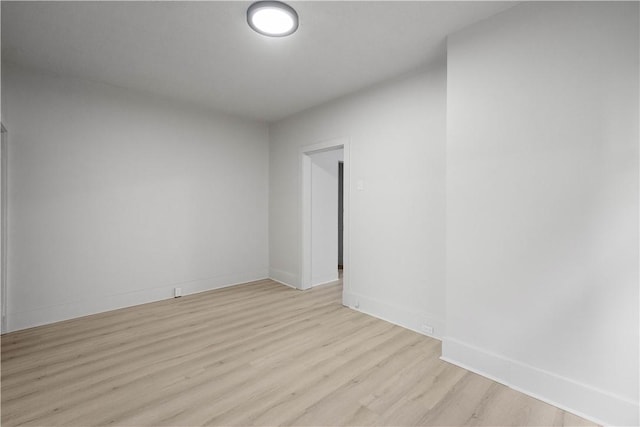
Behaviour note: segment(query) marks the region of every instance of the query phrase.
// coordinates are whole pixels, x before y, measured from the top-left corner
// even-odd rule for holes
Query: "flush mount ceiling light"
[[[250,27],[257,32],[265,36],[278,37],[288,36],[296,31],[298,27],[298,16],[295,10],[286,4],[278,1],[259,1],[251,5],[247,11],[247,20]]]

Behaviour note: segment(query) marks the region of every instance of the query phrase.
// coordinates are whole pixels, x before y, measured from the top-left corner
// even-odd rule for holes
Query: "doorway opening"
[[[300,290],[338,280],[341,274],[343,282],[343,296],[347,291],[349,284],[349,143],[347,138],[339,138],[301,148],[302,192],[302,210],[301,215],[302,233],[301,256],[302,273]]]

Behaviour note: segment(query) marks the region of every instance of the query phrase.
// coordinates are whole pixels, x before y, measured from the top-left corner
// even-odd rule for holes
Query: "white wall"
[[[338,198],[339,162],[343,160],[344,149],[335,149],[311,154],[311,262],[311,286],[314,286],[338,280]]]
[[[0,311],[1,315],[0,322],[0,332],[4,333],[7,329],[6,320],[7,303],[6,292],[6,282],[7,276],[6,272],[7,256],[7,231],[7,163],[7,153],[8,135],[6,130],[3,125],[0,140],[0,269]]]
[[[1,264],[2,271],[0,271],[0,303],[2,319],[0,319],[0,333],[4,333],[6,328],[4,308],[6,303],[6,298],[3,291],[5,286],[6,274],[5,259],[6,261],[6,248],[3,247],[0,251],[0,260],[2,260]],[[4,226],[0,226],[0,242],[6,243],[6,233],[4,225],[6,223],[6,215],[4,209],[0,214],[0,222]],[[0,174],[4,175],[5,173],[6,155],[0,153],[0,161],[4,167],[0,167]],[[4,176],[0,176],[0,188],[6,188],[6,179]],[[0,196],[5,203],[3,203],[6,209],[5,193],[7,192],[3,190]],[[0,81],[2,81],[2,62],[0,58]],[[2,106],[0,102],[0,123],[3,123],[2,118]],[[0,99],[2,99],[2,84],[0,84]],[[0,6],[0,23],[1,21],[1,8]],[[0,47],[1,45],[1,35],[0,37]]]
[[[451,36],[448,41],[447,114],[447,332],[443,351],[444,357],[593,419],[616,425],[638,425],[638,278],[638,3],[545,2],[520,5]]]
[[[268,198],[268,129],[266,125],[175,104],[106,85],[36,73],[4,63],[2,72],[3,119],[11,133],[9,152],[9,330],[13,330],[110,309],[171,297],[173,288],[181,286],[185,294],[268,276],[267,210]]]
[[[335,138],[350,138],[350,168],[351,192],[350,217],[351,248],[350,266],[350,286],[345,295],[347,304],[359,303],[361,310],[413,329],[419,329],[422,322],[435,326],[434,335],[440,335],[444,326],[445,284],[444,270],[445,154],[445,63],[435,69],[395,80],[371,89],[301,113],[270,126],[270,276],[295,286],[300,284],[301,202],[300,147]],[[363,181],[363,191],[356,190],[357,181]]]

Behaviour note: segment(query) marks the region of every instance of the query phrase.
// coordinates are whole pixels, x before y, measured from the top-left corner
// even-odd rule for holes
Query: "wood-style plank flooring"
[[[485,425],[498,426],[517,425],[556,426],[592,424],[580,418],[438,359],[441,342],[341,306],[341,284],[324,286],[301,292],[266,279],[262,281],[95,315],[12,333],[2,336],[1,419],[3,426],[29,425],[50,426],[121,425],[291,425],[312,426],[357,425]]]

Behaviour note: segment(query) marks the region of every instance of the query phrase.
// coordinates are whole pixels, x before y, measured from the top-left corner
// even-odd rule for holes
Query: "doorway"
[[[300,289],[305,290],[317,285],[334,281],[339,279],[338,265],[341,257],[343,285],[343,294],[347,292],[349,282],[349,139],[339,138],[301,148],[302,196],[301,222],[302,226],[301,260],[302,272]],[[342,194],[339,198],[339,181],[340,167],[343,175]],[[339,213],[342,213],[342,222],[341,233],[339,229]],[[341,234],[342,244],[339,244]]]

